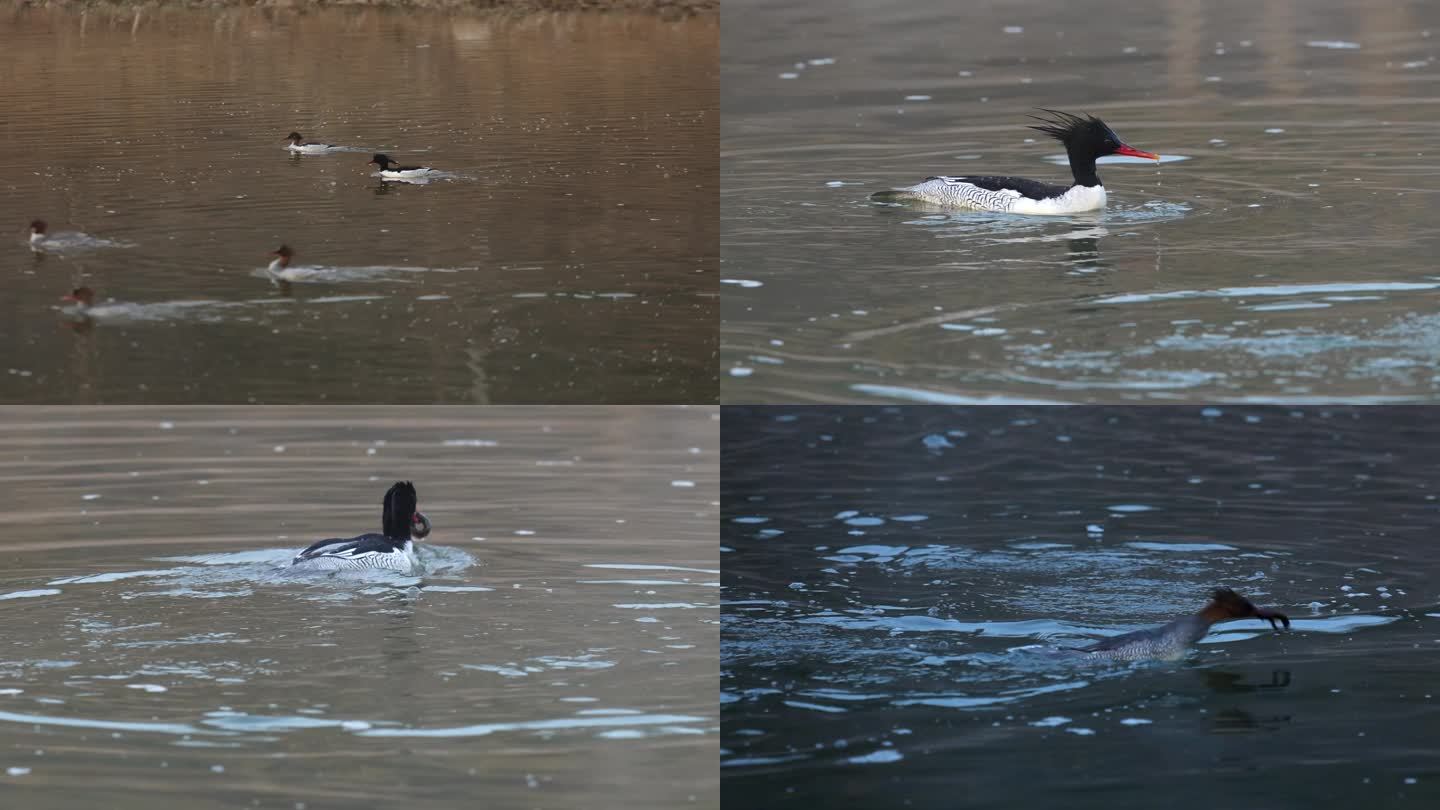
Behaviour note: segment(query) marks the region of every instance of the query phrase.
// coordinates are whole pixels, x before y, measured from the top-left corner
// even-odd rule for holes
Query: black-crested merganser
[[[1069,651],[1083,653],[1099,658],[1118,660],[1140,660],[1151,659],[1174,660],[1184,657],[1190,645],[1206,635],[1213,624],[1227,620],[1253,617],[1269,621],[1273,629],[1279,630],[1278,620],[1287,630],[1291,623],[1285,614],[1272,609],[1259,608],[1229,588],[1216,588],[1211,595],[1211,601],[1196,614],[1177,619],[1159,627],[1140,630],[1108,638],[1083,648],[1065,648]]]
[[[383,569],[412,573],[421,568],[414,550],[414,540],[426,538],[432,529],[426,516],[417,511],[417,492],[411,481],[400,481],[391,486],[383,499],[382,534],[370,533],[347,539],[330,539],[317,542],[298,554],[292,561],[291,566],[315,570],[340,570]]]
[[[327,151],[336,148],[334,145],[316,142],[305,141],[303,137],[300,133],[293,131],[284,139],[290,143],[286,148],[291,151],[301,153],[318,153]]]
[[[1037,215],[1060,215],[1104,209],[1107,194],[1096,172],[1096,159],[1115,154],[1160,161],[1159,155],[1125,145],[1104,122],[1092,116],[1083,117],[1044,109],[1052,118],[1031,117],[1044,123],[1030,127],[1064,143],[1075,183],[1067,187],[1030,179],[999,176],[934,176],[913,187],[874,193],[870,199],[879,202],[919,202],[961,209]]]
[[[418,166],[401,166],[392,158],[382,153],[375,153],[368,165],[379,165],[379,173],[382,178],[391,179],[398,179],[418,177],[435,171],[430,167]]]

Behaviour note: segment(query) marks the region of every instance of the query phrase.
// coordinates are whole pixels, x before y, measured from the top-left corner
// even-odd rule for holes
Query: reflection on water
[[[714,402],[716,335],[694,324],[714,321],[717,308],[717,16],[449,14],[364,8],[87,11],[15,6],[0,14],[7,149],[27,167],[0,180],[0,265],[9,281],[0,305],[0,399],[15,402]],[[74,333],[54,312],[60,296],[83,283],[103,298],[149,306],[192,300],[238,301],[290,295],[290,305],[200,319],[161,317]],[[330,268],[450,268],[450,273],[331,274],[286,291],[254,276],[283,241],[309,265]],[[30,253],[25,226],[38,216],[56,231],[80,231],[130,247]],[[403,163],[423,163],[441,170],[424,185],[383,181],[366,161],[381,149]],[[289,153],[283,137],[294,129],[345,148],[320,154]],[[368,296],[342,305],[316,305],[330,296]]]
[[[723,397],[732,402],[859,401],[1018,401],[1434,399],[1438,331],[1423,317],[1433,296],[1409,285],[1434,281],[1427,243],[1437,235],[1432,209],[1437,133],[1416,111],[1435,72],[1429,30],[1440,29],[1440,6],[1399,1],[1370,4],[1278,2],[1223,9],[1189,3],[1068,5],[1029,0],[957,10],[943,1],[859,5],[837,11],[808,0],[740,1],[724,44],[722,239],[727,277],[755,284],[723,287]],[[1038,106],[1103,116],[1128,141],[1183,161],[1099,167],[1111,200],[1103,216],[1046,219],[956,213],[873,205],[867,194],[937,174],[1012,174],[1050,181],[1069,179],[1052,142],[1024,128]],[[1387,285],[1383,291],[1318,297],[1299,292],[1262,303],[1218,294],[1238,287],[1303,285]],[[978,330],[960,334],[941,326],[974,311],[986,319]],[[1072,246],[1073,229],[1093,227],[1094,246]],[[1094,301],[1141,295],[1159,297],[1100,308]],[[1174,299],[1179,290],[1212,294]]]
[[[1429,674],[1440,664],[1436,648],[1437,502],[1432,460],[1440,435],[1426,408],[1246,408],[726,408],[723,429],[722,760],[727,806],[940,806],[962,794],[964,807],[1141,806],[1157,794],[1197,797],[1180,807],[1214,806],[1216,798],[1280,789],[1296,807],[1419,795],[1404,780],[1426,781],[1428,740],[1438,712]],[[1291,616],[1288,633],[1254,619],[1219,623],[1184,661],[1125,664],[1056,655],[1056,648],[1155,625],[1198,610],[1220,583]]]
[[[580,806],[602,793],[618,807],[718,806],[715,688],[718,573],[715,550],[717,409],[593,408],[527,413],[514,409],[348,409],[342,421],[307,408],[111,408],[0,410],[0,479],[11,504],[0,593],[7,629],[0,664],[0,771],[6,807],[153,807],[180,796],[193,805],[457,807],[483,794],[496,806]],[[296,551],[319,539],[377,530],[384,488],[401,477],[413,479],[434,532],[417,548],[424,574],[332,572],[299,576],[285,567]]]

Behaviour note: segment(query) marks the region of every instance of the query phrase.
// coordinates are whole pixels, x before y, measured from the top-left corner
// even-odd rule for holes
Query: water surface
[[[1221,408],[727,408],[723,428],[722,768],[726,806],[743,807],[1185,807],[1419,806],[1440,797],[1433,741],[1440,697],[1432,674],[1440,664],[1440,557],[1432,540],[1440,526],[1434,458],[1440,437],[1426,408],[1341,409],[1240,406]],[[1218,584],[1289,614],[1293,629],[1280,634],[1256,620],[1222,623],[1183,661],[1097,666],[1053,656],[1052,648],[1154,625],[1199,609]]]
[[[386,408],[348,409],[339,416],[305,408],[136,408],[0,410],[1,477],[10,505],[0,596],[6,630],[0,649],[0,778],[5,807],[461,807],[481,796],[501,807],[718,807],[716,678],[718,569],[715,548],[718,418],[715,409],[426,410],[422,415]],[[381,494],[397,478],[413,479],[435,530],[419,548],[424,574],[296,577],[283,569],[292,554],[317,539],[377,530]]]
[[[1007,3],[881,2],[843,7],[803,0],[760,3],[738,0],[723,45],[722,141],[723,395],[726,402],[869,401],[989,402],[994,401],[1432,400],[1437,394],[1434,266],[1437,133],[1431,122],[1438,72],[1431,30],[1440,31],[1440,6],[1404,0],[1368,4],[1276,2],[1225,7],[1190,3]],[[1111,200],[1104,215],[1044,218],[878,207],[866,195],[938,174],[1009,174],[1068,182],[1060,145],[1024,127],[1039,106],[1100,115],[1130,144],[1166,155],[1166,163],[1100,166]]]
[[[0,181],[0,269],[8,281],[0,306],[0,399],[15,402],[714,402],[716,334],[693,326],[717,317],[717,17],[672,20],[645,14],[458,14],[354,8],[89,11],[17,7],[0,18],[0,72],[7,112],[0,126],[13,170]],[[33,218],[133,246],[32,256],[23,238],[27,223]],[[81,283],[144,314],[74,325],[56,313],[58,297]],[[366,162],[374,150],[444,171],[425,185],[382,182]],[[277,287],[255,273],[283,241],[296,250],[296,263],[327,270],[301,283]],[[324,155],[292,156],[281,141],[290,130],[346,148]]]

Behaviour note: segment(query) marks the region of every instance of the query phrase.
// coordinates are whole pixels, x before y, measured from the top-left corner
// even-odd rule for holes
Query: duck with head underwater
[[[1233,619],[1256,618],[1267,621],[1278,631],[1280,623],[1288,630],[1291,622],[1284,613],[1272,609],[1258,607],[1230,588],[1220,587],[1211,591],[1211,599],[1198,613],[1176,619],[1162,626],[1139,630],[1107,638],[1083,648],[1065,648],[1067,652],[1083,653],[1095,658],[1127,661],[1152,659],[1177,660],[1185,656],[1191,645],[1207,635],[1212,624]]]
[[[384,569],[409,574],[420,573],[421,565],[416,556],[414,541],[427,537],[432,529],[428,518],[417,509],[418,501],[416,489],[410,481],[398,481],[390,487],[383,498],[382,534],[367,533],[356,537],[321,540],[302,551],[292,560],[291,567],[309,570],[351,570]]]
[[[1042,124],[1030,127],[1060,141],[1065,146],[1074,181],[1069,187],[1030,179],[1004,176],[933,176],[914,186],[871,194],[872,201],[888,203],[918,202],[954,209],[1036,215],[1063,215],[1103,209],[1107,201],[1106,191],[1096,172],[1096,159],[1110,155],[1121,155],[1159,161],[1159,155],[1133,148],[1122,142],[1110,127],[1094,116],[1079,116],[1052,110],[1043,110],[1049,118],[1033,117]]]

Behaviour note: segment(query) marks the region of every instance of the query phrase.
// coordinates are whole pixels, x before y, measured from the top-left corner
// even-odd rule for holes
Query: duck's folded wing
[[[948,185],[968,184],[987,191],[1025,197],[1030,199],[1039,200],[1061,196],[1067,191],[1067,187],[1060,186],[1026,178],[1002,176],[938,176],[927,178],[926,182],[940,181]]]
[[[354,538],[321,540],[302,551],[295,558],[294,562],[321,557],[339,557],[349,559],[359,559],[393,550],[393,546],[385,536],[380,534],[366,534]]]

